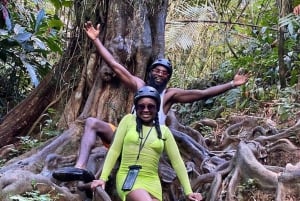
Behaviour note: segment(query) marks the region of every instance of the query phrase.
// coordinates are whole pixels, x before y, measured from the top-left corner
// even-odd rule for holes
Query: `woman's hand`
[[[196,201],[201,201],[203,199],[201,193],[190,193],[188,196],[189,200]]]
[[[98,180],[93,180],[91,184],[91,187],[94,191],[95,189],[95,188],[99,186],[103,189],[105,189],[105,184],[106,182],[100,179]]]
[[[84,25],[84,29],[89,38],[94,41],[94,40],[98,38],[100,31],[100,24],[98,24],[96,30],[94,27],[91,21],[87,21]]]

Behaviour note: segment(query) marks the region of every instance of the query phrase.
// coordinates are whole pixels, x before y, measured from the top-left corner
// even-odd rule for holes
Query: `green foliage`
[[[37,147],[41,144],[37,139],[33,139],[29,136],[23,136],[19,137],[20,139],[20,147],[18,149],[19,155],[26,152],[27,151],[31,150],[32,148]]]
[[[8,154],[5,159],[1,158],[0,159],[0,168],[10,159],[15,157],[19,155],[20,152],[16,149],[11,149],[11,150]]]
[[[279,91],[278,95],[278,99],[276,103],[276,107],[277,111],[275,113],[277,114],[280,121],[285,121],[292,118],[295,118],[296,116],[297,110],[298,112],[300,108],[300,104],[296,102],[299,92],[300,91],[297,91],[293,88],[292,87],[288,87],[283,90]]]
[[[63,8],[64,7],[71,7],[73,3],[73,1],[63,0],[50,0],[50,1],[57,11],[58,10],[59,10]]]
[[[9,197],[10,200],[15,201],[52,201],[59,200],[59,196],[53,197],[52,198],[50,194],[40,194],[40,192],[36,190],[32,190],[34,191],[27,192],[22,195],[14,195]]]
[[[248,197],[253,197],[253,196],[257,190],[258,189],[258,185],[255,179],[248,178],[242,185],[238,186],[237,199],[240,200],[247,200],[250,198]]]
[[[56,136],[60,134],[60,132],[61,131],[57,130],[57,127],[55,123],[56,122],[53,118],[54,115],[55,117],[56,112],[54,109],[50,108],[46,111],[48,112],[42,115],[42,116],[44,120],[42,124],[40,124],[40,140],[43,141],[44,141],[52,137]]]
[[[50,108],[49,108],[46,113],[41,116],[42,120],[43,118],[43,122],[44,123],[40,124],[40,135],[37,139],[30,136],[22,136],[18,138],[20,138],[20,142],[19,153],[17,154],[21,154],[33,148],[37,147],[42,143],[47,140],[53,137],[58,135],[61,132],[56,129],[55,121],[51,117],[56,115],[55,114],[56,111]]]
[[[296,16],[292,13],[291,13],[286,16],[279,19],[279,26],[282,27],[287,27],[287,29],[289,33],[292,37],[296,37],[297,35],[296,30],[298,29],[296,28],[300,26],[300,16]]]
[[[14,25],[12,31],[1,30],[0,50],[2,54],[2,65],[10,64],[11,68],[18,66],[21,70],[26,71],[34,86],[38,84],[39,76],[44,76],[36,71],[40,68],[45,70],[40,71],[46,73],[52,68],[46,56],[53,51],[61,53],[60,40],[56,32],[62,28],[62,22],[59,23],[57,16],[48,15],[43,8],[36,10],[35,5],[29,6],[20,5],[12,2],[10,5],[11,9],[11,18]],[[55,46],[51,44],[56,44]]]
[[[56,110],[49,108],[45,114],[41,115],[42,120],[39,126],[40,126],[40,130],[39,135],[31,136],[25,136],[19,137],[19,141],[17,145],[17,148],[13,149],[10,150],[6,156],[4,160],[0,158],[0,167],[4,165],[7,161],[24,153],[31,150],[32,149],[39,146],[44,142],[58,135],[62,132],[58,130],[56,125],[55,122],[57,122],[54,118],[56,114]]]
[[[21,100],[24,99],[31,90],[38,85],[40,80],[51,70],[52,66],[51,55],[56,55],[55,58],[62,53],[63,44],[62,33],[63,23],[55,13],[51,13],[53,6],[47,2],[40,6],[39,1],[34,2],[29,1],[24,4],[13,1],[8,4],[8,9],[10,12],[10,19],[12,22],[12,29],[7,29],[7,27],[0,27],[0,41],[0,79],[1,83],[0,87],[1,91],[0,106],[0,114],[5,114],[5,107],[9,109],[15,105]],[[71,4],[66,1],[60,2],[61,2],[63,6]],[[2,84],[6,82],[6,86]]]
[[[190,81],[198,77],[207,82],[207,86],[213,86],[208,83],[212,83],[220,84],[231,80],[239,68],[243,68],[246,72],[251,72],[251,78],[246,85],[240,87],[210,99],[191,104],[186,104],[176,105],[179,117],[182,119],[184,124],[191,124],[192,122],[204,117],[211,118],[225,117],[232,112],[253,114],[260,110],[259,108],[262,102],[276,102],[273,109],[276,117],[280,120],[287,120],[289,114],[294,114],[297,108],[296,99],[294,93],[297,93],[294,87],[298,82],[300,71],[299,65],[300,63],[299,28],[300,16],[288,15],[286,18],[280,19],[278,25],[278,9],[275,4],[271,1],[260,0],[246,4],[237,4],[237,1],[231,1],[225,9],[219,9],[217,4],[204,11],[205,5],[200,5],[203,9],[199,9],[199,5],[194,5],[198,9],[194,9],[189,6],[181,6],[179,14],[181,20],[175,24],[172,20],[168,20],[174,23],[174,27],[166,30],[167,40],[167,49],[174,66],[175,66],[174,75],[171,81],[171,85],[175,87],[186,87]],[[279,81],[278,48],[277,40],[278,36],[278,26],[286,26],[284,49],[285,51],[284,60],[287,71],[286,79],[287,85],[287,89],[281,89]],[[182,40],[181,33],[186,38],[190,37],[197,41]],[[220,14],[213,11],[220,11],[224,10],[231,15]],[[228,22],[215,24],[215,20],[219,21]],[[187,43],[181,46],[180,43]],[[198,25],[191,26],[193,23]],[[205,19],[206,24],[202,22]],[[173,26],[171,22],[169,26]]]
[[[248,189],[248,190],[251,189],[255,189],[257,187],[257,183],[255,179],[252,179],[250,178],[246,180],[242,185],[241,187],[240,185],[240,188],[245,190]]]

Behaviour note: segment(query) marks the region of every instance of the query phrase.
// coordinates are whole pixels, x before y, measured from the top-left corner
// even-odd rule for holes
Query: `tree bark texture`
[[[71,36],[68,47],[57,66],[25,100],[6,115],[0,127],[0,147],[14,142],[20,136],[28,134],[34,124],[54,100],[60,101],[60,104],[55,104],[56,108],[64,108],[64,111],[60,119],[59,124],[60,128],[67,129],[70,124],[78,118],[84,119],[91,116],[99,118],[117,125],[119,121],[126,113],[130,112],[132,101],[132,93],[115,77],[113,73],[95,52],[95,48],[92,43],[85,34],[83,28],[84,23],[88,20],[92,20],[95,26],[99,23],[101,26],[100,38],[116,60],[128,68],[131,73],[140,77],[144,78],[146,70],[146,66],[156,58],[164,55],[164,29],[167,11],[168,1],[117,1],[113,0],[111,1],[75,1],[76,24]]]
[[[286,53],[284,50],[285,50],[284,46],[285,42],[284,43],[285,39],[284,34],[286,31],[286,27],[280,27],[279,30],[278,37],[279,35],[278,48],[278,54],[279,72],[279,79],[281,88],[285,88],[287,86],[287,82],[286,78],[287,74],[287,65],[284,61],[284,57]],[[279,0],[279,5],[280,17],[283,17],[290,13],[291,9],[291,2],[288,0]]]
[[[100,23],[101,27],[100,39],[116,60],[126,67],[134,75],[144,78],[147,65],[157,57],[164,55],[164,30],[168,1],[156,1],[151,3],[142,1],[122,1],[92,2],[84,4],[83,2],[79,1],[75,3],[78,18],[83,19],[79,22],[78,27],[83,27],[85,20],[91,20],[95,26]],[[60,126],[65,126],[74,121],[78,116],[84,119],[91,116],[113,123],[117,125],[119,121],[126,113],[130,112],[132,101],[132,92],[127,89],[115,76],[103,61],[95,53],[95,48],[85,34],[81,32],[85,38],[84,44],[85,50],[82,50],[86,58],[85,66],[86,70],[82,74],[80,83],[77,89],[73,94],[66,107],[63,117],[60,122]],[[85,88],[89,88],[85,102],[79,104],[84,98],[83,93]],[[87,5],[93,5],[98,7],[89,6]],[[83,15],[79,11],[83,11]]]
[[[59,195],[59,201],[74,201],[87,200],[85,190],[90,185],[77,182],[60,182],[51,177],[53,170],[61,167],[74,166],[85,118],[92,116],[99,118],[117,125],[120,119],[131,110],[132,100],[132,93],[116,78],[114,73],[96,53],[95,48],[82,29],[86,20],[90,20],[95,24],[101,24],[100,39],[113,55],[115,59],[128,68],[130,72],[142,78],[145,77],[146,66],[156,58],[164,55],[164,28],[168,1],[118,1],[114,0],[106,1],[83,1],[74,1],[76,20],[67,49],[59,63],[51,74],[47,76],[29,97],[7,115],[0,127],[0,146],[11,143],[16,137],[27,133],[47,108],[51,106],[64,109],[58,125],[65,130],[58,136],[48,141],[43,145],[7,162],[0,170],[0,199],[4,201],[9,200],[9,196],[37,190],[42,194],[49,194],[54,197]],[[300,196],[297,190],[299,186],[299,151],[300,121],[286,129],[277,130],[273,122],[268,119],[248,116],[234,117],[220,121],[203,121],[196,125],[210,126],[223,132],[214,134],[213,138],[206,138],[194,129],[181,125],[174,115],[170,115],[170,127],[175,138],[182,156],[186,164],[193,190],[202,193],[205,200],[237,200],[242,196],[247,197],[247,192],[251,193],[248,198],[253,200],[254,191],[258,189],[263,193],[267,191],[272,200],[282,200],[290,195],[295,195],[293,200],[299,200]],[[175,174],[166,157],[162,157],[159,170],[163,187],[164,201],[185,200],[183,193]],[[100,144],[91,152],[87,166],[98,178],[104,159],[107,150]],[[113,184],[107,184],[107,191],[111,200],[118,200]],[[94,198],[98,201],[107,200],[105,192],[98,189]],[[243,191],[240,187],[246,185],[250,178],[255,180],[255,188],[247,188]],[[6,149],[0,149],[0,156],[6,156],[12,146],[6,146]],[[280,161],[278,155],[286,151],[291,151],[282,156]],[[38,185],[33,185],[33,181]]]

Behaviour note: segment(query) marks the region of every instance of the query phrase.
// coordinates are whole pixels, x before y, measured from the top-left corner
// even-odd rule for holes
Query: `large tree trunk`
[[[115,78],[114,74],[97,55],[91,42],[84,33],[82,28],[85,20],[90,19],[96,24],[100,22],[102,30],[100,37],[105,45],[119,62],[126,66],[130,72],[142,78],[145,74],[146,67],[155,57],[164,55],[164,28],[168,1],[118,1],[114,0],[106,1],[85,1],[75,0],[75,7],[76,23],[67,49],[60,62],[55,69],[28,98],[7,115],[0,129],[2,145],[12,142],[15,137],[27,133],[31,126],[54,100],[60,100],[59,104],[55,105],[57,109],[64,107],[58,126],[65,129],[61,134],[35,149],[6,163],[0,170],[0,200],[8,201],[11,195],[16,195],[31,191],[38,191],[42,194],[49,194],[54,200],[65,201],[88,200],[89,184],[75,183],[70,182],[62,183],[53,179],[51,175],[52,171],[59,167],[73,166],[76,160],[78,147],[85,118],[92,116],[117,124],[120,118],[131,109],[132,101],[131,93]],[[300,164],[298,159],[300,155],[299,149],[300,121],[286,129],[277,132],[270,120],[245,116],[233,118],[214,123],[205,121],[197,123],[197,125],[216,125],[217,129],[229,127],[211,138],[205,139],[196,131],[177,122],[175,116],[170,115],[169,119],[172,130],[188,170],[193,190],[203,193],[205,200],[234,200],[247,193],[249,189],[241,192],[241,187],[251,178],[255,179],[255,190],[259,188],[262,193],[266,193],[273,200],[281,200],[289,194],[295,195],[295,200],[299,200],[300,196],[298,192],[300,180],[299,175]],[[170,166],[166,157],[162,157],[160,168],[164,201],[185,200],[184,196],[173,170]],[[92,152],[89,158],[87,168],[98,176],[107,150],[100,144]],[[115,193],[114,185],[107,183],[107,190],[111,199],[115,201],[119,200]],[[266,163],[266,159],[278,162],[277,154],[287,150],[291,152],[285,155],[291,158],[282,157],[279,164]],[[107,195],[99,189],[94,200],[101,201],[108,201]],[[0,151],[0,157],[4,157],[11,147]],[[254,199],[250,188],[249,199]],[[296,165],[286,165],[287,161]],[[24,112],[27,107],[30,113]],[[28,119],[33,122],[27,124]]]
[[[285,44],[284,32],[285,33],[287,28],[285,27],[280,27],[278,37],[279,35],[278,44],[278,54],[279,72],[279,79],[281,88],[285,88],[287,86],[287,82],[286,78],[287,74],[287,65],[284,60],[284,56],[286,55],[284,44]],[[279,0],[279,5],[280,17],[283,17],[290,13],[291,9],[291,1],[287,0]]]
[[[145,74],[146,67],[155,57],[164,55],[164,30],[168,1],[141,2],[113,1],[91,1],[85,2],[79,1],[75,2],[76,23],[70,39],[68,48],[57,66],[25,100],[6,115],[0,127],[0,147],[14,142],[20,136],[28,134],[34,124],[53,101],[60,101],[61,104],[55,104],[58,109],[67,102],[59,124],[60,128],[65,128],[79,117],[84,118],[92,116],[117,124],[121,117],[130,111],[132,99],[128,90],[114,77],[111,71],[104,62],[99,62],[98,56],[92,52],[96,51],[91,42],[85,34],[82,28],[86,19],[92,20],[94,24],[101,24],[101,34],[100,38],[116,59],[125,66],[134,74],[143,78]],[[70,91],[74,90],[72,95],[65,95],[61,96],[61,93]],[[109,80],[108,78],[102,79],[105,72],[113,77]]]
[[[55,84],[49,80],[53,77],[49,75],[40,83],[39,87],[34,90],[26,99],[12,110],[5,116],[3,121],[0,126],[0,147],[12,143],[16,141],[18,136],[26,135],[29,130],[34,123],[53,99],[54,95]]]
[[[164,28],[168,1],[156,1],[151,3],[147,3],[122,1],[109,1],[108,5],[101,5],[104,7],[99,7],[99,13],[93,13],[93,10],[84,10],[85,17],[79,12],[76,14],[84,19],[88,19],[92,16],[96,16],[92,19],[94,25],[101,23],[101,31],[100,38],[108,49],[113,55],[116,60],[128,68],[130,72],[142,78],[144,78],[146,67],[153,58],[159,55],[163,57],[164,51]],[[79,116],[83,118],[92,116],[117,124],[119,119],[131,109],[132,101],[132,96],[128,96],[129,92],[125,86],[119,83],[118,79],[112,76],[111,79],[101,79],[104,72],[108,72],[106,64],[100,60],[100,65],[98,69],[98,60],[94,56],[89,58],[94,48],[90,40],[86,37],[85,46],[88,52],[84,54],[88,57],[88,64],[86,72],[85,82],[83,81],[81,87],[76,93],[78,98],[85,99],[82,95],[78,96],[78,94],[82,94],[85,83],[92,83],[91,88],[89,91],[87,101],[80,104],[75,103],[79,99],[73,99],[67,104],[73,106],[66,108],[63,122],[67,123],[72,122]],[[74,4],[80,6],[75,9],[79,11],[84,9],[85,5]],[[78,26],[83,28],[83,21]],[[97,72],[95,77],[93,72]]]

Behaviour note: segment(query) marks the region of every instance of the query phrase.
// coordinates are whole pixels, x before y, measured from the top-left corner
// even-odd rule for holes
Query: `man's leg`
[[[81,141],[80,147],[79,154],[75,167],[83,169],[85,169],[87,164],[88,158],[91,150],[94,146],[96,141],[96,135],[97,135],[101,138],[102,142],[106,144],[110,144],[112,141],[114,133],[114,131],[109,123],[103,121],[92,117],[88,117],[90,118],[87,118],[85,126],[83,135]]]
[[[80,149],[78,158],[76,162],[75,167],[65,167],[57,170],[52,173],[53,178],[62,181],[69,181],[80,180],[86,183],[91,181],[95,179],[94,175],[90,171],[86,170],[87,163],[89,155],[91,150],[95,144],[96,140],[96,134],[101,138],[101,140],[107,144],[111,143],[113,138],[115,127],[110,124],[98,119],[90,117],[86,121],[84,132],[81,141]]]

